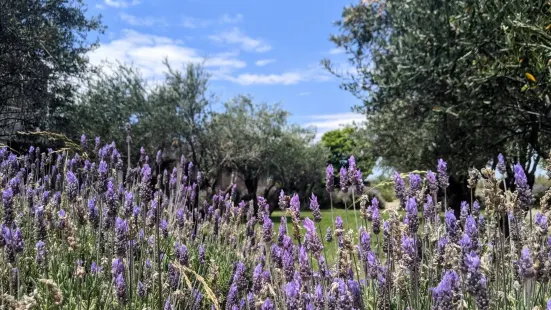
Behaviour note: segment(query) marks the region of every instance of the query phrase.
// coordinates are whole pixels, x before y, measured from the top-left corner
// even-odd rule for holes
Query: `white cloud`
[[[248,73],[244,74],[241,74],[236,77],[229,77],[228,80],[235,82],[242,85],[251,85],[256,84],[271,85],[276,84],[289,85],[296,84],[303,81],[304,77],[300,74],[296,72],[286,72],[288,73],[276,74],[252,74]]]
[[[224,76],[223,79],[243,85],[294,85],[303,82],[321,82],[329,80],[330,76],[318,66],[311,66],[304,70],[290,70],[286,72],[278,73],[266,74],[246,73],[235,76]]]
[[[157,79],[162,77],[165,71],[165,66],[161,63],[166,56],[171,64],[174,68],[180,68],[188,63],[202,63],[210,71],[215,75],[218,73],[228,74],[233,70],[246,67],[246,63],[240,59],[236,58],[236,54],[219,54],[203,57],[198,50],[184,45],[182,41],[166,37],[145,34],[131,30],[123,30],[121,36],[101,46],[89,54],[90,62],[96,65],[100,64],[104,60],[113,62],[118,61],[124,63],[129,63],[140,69],[140,71],[145,78],[152,79]]]
[[[297,95],[300,96],[308,96],[312,93],[310,92],[301,92]]]
[[[365,121],[365,116],[361,114],[354,113],[348,112],[350,113],[324,114],[326,115],[312,115],[307,117],[309,120],[304,126],[308,127],[312,126],[317,128],[317,132],[316,138],[320,138],[325,132],[341,128],[346,125],[349,125],[355,123],[360,123]]]
[[[341,48],[334,48],[329,51],[329,54],[334,55],[341,54],[345,52],[345,50]]]
[[[120,18],[127,23],[133,26],[145,26],[149,27],[154,26],[168,26],[168,24],[165,19],[161,18],[155,18],[150,16],[142,17],[138,17],[133,15],[127,14],[123,12],[123,13],[120,14]]]
[[[275,59],[262,59],[260,60],[259,60],[255,62],[256,66],[265,66],[276,61]]]
[[[213,41],[233,45],[238,45],[242,49],[246,51],[265,52],[269,51],[272,47],[261,39],[257,38],[257,39],[249,37],[243,33],[236,27],[232,29],[215,35],[210,35],[209,38]]]
[[[124,8],[137,5],[142,1],[138,0],[134,0],[130,1],[122,0],[104,0],[104,4],[111,7],[118,8]]]
[[[200,28],[204,28],[208,27],[213,24],[213,20],[207,20],[186,16],[182,16],[181,22],[181,26],[185,28],[193,29]]]
[[[243,15],[241,14],[237,14],[234,16],[232,16],[228,14],[224,14],[220,17],[219,22],[219,23],[224,24],[233,24],[241,22],[243,19]]]
[[[99,4],[99,3],[94,6],[98,9],[105,9],[105,6],[103,4]]]

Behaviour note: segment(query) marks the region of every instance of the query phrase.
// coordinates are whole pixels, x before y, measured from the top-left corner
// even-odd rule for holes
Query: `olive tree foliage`
[[[364,177],[370,175],[375,164],[375,158],[373,158],[368,142],[363,135],[362,129],[363,127],[349,125],[343,128],[332,130],[324,133],[321,139],[321,144],[329,150],[329,158],[328,162],[333,166],[337,173],[341,167],[347,165],[347,161],[350,156],[355,156],[357,167],[361,170]]]
[[[74,129],[72,120],[68,118],[72,109],[70,104],[74,98],[77,82],[90,68],[85,54],[97,46],[97,40],[88,39],[88,33],[100,33],[104,30],[99,18],[85,16],[86,8],[81,0],[72,1],[64,0],[41,1],[31,0],[0,0],[0,138],[10,140],[14,138],[14,133],[20,130],[24,131],[37,129],[66,132]]]
[[[263,194],[267,195],[272,186],[276,185],[288,191],[301,192],[308,192],[313,190],[316,185],[322,184],[322,174],[326,156],[324,149],[312,143],[315,135],[311,130],[287,124],[288,113],[275,105],[259,104],[253,103],[252,98],[247,96],[239,96],[225,103],[223,112],[215,113],[212,118],[212,127],[219,142],[220,166],[234,170],[245,184],[250,198],[256,203],[256,196],[261,179],[271,179]]]
[[[210,99],[207,91],[208,75],[200,65],[189,64],[182,70],[176,70],[165,61],[167,70],[164,79],[154,84],[147,82],[137,69],[123,64],[111,65],[99,73],[90,76],[86,90],[82,95],[78,106],[78,117],[82,120],[80,130],[91,137],[98,136],[105,137],[106,142],[114,141],[119,148],[124,150],[127,142],[126,123],[131,124],[131,156],[138,156],[139,148],[143,146],[152,159],[158,150],[162,150],[166,162],[175,162],[182,153],[200,169],[207,171],[210,169],[207,153],[206,123],[210,112]]]
[[[523,165],[532,181],[539,158],[547,158],[551,143],[551,103],[548,96],[550,76],[551,38],[549,21],[550,5],[548,1],[504,0],[470,1],[412,0],[408,1],[372,0],[347,7],[343,10],[342,19],[335,24],[340,32],[330,38],[335,44],[346,51],[350,65],[355,69],[353,74],[340,74],[329,60],[324,61],[327,68],[344,79],[342,87],[362,99],[363,104],[356,108],[367,116],[367,138],[375,155],[383,158],[385,163],[403,171],[436,167],[436,158],[443,157],[448,161],[453,183],[463,183],[468,168],[472,165],[480,167],[493,162],[499,152],[504,153],[509,165],[518,162]]]

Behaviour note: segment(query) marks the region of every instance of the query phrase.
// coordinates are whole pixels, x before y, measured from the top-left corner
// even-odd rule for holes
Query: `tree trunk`
[[[255,210],[256,211],[258,207],[257,193],[258,185],[258,179],[257,177],[254,177],[250,178],[246,178],[244,182],[247,188],[248,194],[253,201],[253,203]]]

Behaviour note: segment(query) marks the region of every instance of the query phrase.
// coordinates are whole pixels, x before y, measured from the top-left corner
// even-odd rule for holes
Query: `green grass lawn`
[[[332,220],[332,214],[330,209],[321,210],[322,214],[322,218],[321,222],[315,224],[321,228],[322,239],[323,238],[326,260],[331,263],[333,262],[336,255],[336,241],[334,240],[329,243],[325,240],[325,235],[327,227],[333,227]],[[345,230],[353,229],[356,233],[357,231],[356,222],[354,214],[354,210],[351,208],[347,211],[343,209],[334,209],[334,217],[340,216],[343,220]],[[285,214],[280,209],[271,213],[271,218],[274,223],[274,229],[277,234],[281,221],[281,217]],[[309,218],[313,220],[312,212],[309,210],[301,210],[301,218]],[[356,210],[358,226],[366,226],[365,222],[360,218],[359,206],[357,206]],[[389,218],[389,212],[386,210],[380,210],[382,219],[385,220]],[[288,234],[292,236],[291,218],[287,215],[288,229]],[[370,230],[372,246],[376,247],[376,236]],[[305,231],[301,225],[301,234],[304,235]],[[379,241],[382,242],[382,232],[379,235]],[[371,229],[371,223],[367,223],[367,228]],[[357,242],[357,234],[355,234],[355,245]],[[381,231],[382,229],[382,220],[381,222]]]

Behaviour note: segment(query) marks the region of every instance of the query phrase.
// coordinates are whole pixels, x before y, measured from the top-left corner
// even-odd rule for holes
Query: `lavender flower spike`
[[[332,193],[334,189],[334,169],[332,165],[330,164],[329,164],[326,169],[326,188],[327,192]]]
[[[437,169],[438,173],[438,180],[440,188],[444,190],[449,186],[449,177],[447,171],[447,164],[443,159],[439,159],[438,161],[438,165]]]
[[[312,193],[312,195],[310,201],[310,209],[312,210],[312,214],[315,222],[320,222],[322,219],[322,215],[320,211],[320,207],[316,196]]]

